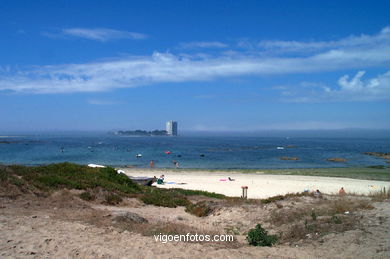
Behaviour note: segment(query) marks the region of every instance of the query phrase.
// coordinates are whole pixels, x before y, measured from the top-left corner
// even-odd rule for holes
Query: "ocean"
[[[355,167],[381,165],[387,165],[386,160],[364,154],[364,152],[389,152],[390,138],[343,138],[265,137],[189,136],[167,137],[138,137],[118,136],[107,134],[38,134],[0,138],[0,163],[7,164],[39,165],[52,163],[69,162],[84,164],[94,163],[118,167],[130,166],[144,168],[149,166],[150,161],[154,160],[156,168],[174,168],[173,160],[178,161],[181,168],[219,169],[271,169],[304,168]],[[347,162],[331,162],[326,159],[336,157],[345,158]],[[282,157],[295,157],[300,160],[281,160]],[[142,153],[142,157],[135,156]],[[170,154],[165,153],[170,150]]]

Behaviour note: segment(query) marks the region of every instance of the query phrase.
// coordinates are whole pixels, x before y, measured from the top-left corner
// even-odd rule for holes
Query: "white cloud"
[[[347,102],[366,101],[364,102],[375,101],[390,101],[390,71],[372,78],[364,79],[365,71],[359,71],[351,79],[349,75],[345,75],[339,78],[337,86],[333,88],[321,83],[303,82],[296,86],[292,86],[286,87],[289,91],[287,96],[285,89],[279,88],[273,88],[280,91],[281,96],[284,96],[283,101],[290,102]]]
[[[360,39],[361,45],[352,44],[348,46],[332,49],[309,55],[301,56],[294,56],[288,55],[284,57],[273,56],[250,52],[235,52],[231,54],[225,52],[219,55],[183,54],[177,55],[169,53],[156,52],[149,56],[127,57],[120,59],[80,64],[72,64],[45,66],[39,66],[21,69],[0,70],[0,90],[6,91],[38,93],[61,93],[105,91],[118,88],[129,88],[156,83],[197,81],[214,80],[220,78],[255,75],[259,76],[268,75],[283,75],[297,73],[304,73],[323,72],[350,69],[366,69],[370,67],[387,67],[390,63],[390,44],[383,35],[390,34],[390,28],[385,28],[378,34],[383,36],[384,40],[380,42],[381,36],[364,36],[375,38],[376,44]],[[361,76],[349,82],[348,77],[340,81],[347,85],[353,85],[355,81],[359,82]],[[387,76],[375,79],[383,85]],[[377,91],[378,87],[363,85],[373,91]],[[384,98],[388,98],[390,95],[387,91],[383,91]],[[330,88],[326,88],[329,95],[334,92]],[[374,79],[371,84],[374,85],[376,81]]]
[[[343,48],[362,47],[375,46],[379,44],[390,44],[390,27],[385,27],[378,33],[374,35],[370,35],[350,36],[339,40],[331,41],[289,41],[271,40],[267,40],[261,41],[257,43],[252,43],[247,40],[242,41],[238,42],[240,47],[256,47],[263,48],[269,50],[274,50],[284,52],[297,52],[302,51],[307,52],[314,51],[318,51],[326,49],[334,49]]]
[[[365,71],[359,71],[353,78],[349,80],[349,76],[345,75],[340,78],[338,82],[340,89],[333,91],[329,91],[329,93],[343,95],[352,100],[360,100],[364,101],[377,100],[390,100],[390,71],[369,79],[363,80],[363,76],[365,75]]]
[[[229,46],[226,44],[221,42],[215,41],[211,41],[213,42],[195,42],[181,43],[179,47],[182,48],[188,49],[191,48],[226,48]]]
[[[144,39],[148,36],[144,34],[133,32],[123,31],[111,29],[103,28],[90,28],[92,29],[84,28],[70,28],[62,30],[60,35],[76,37],[105,42],[105,41],[121,39],[133,39],[137,40]],[[49,33],[44,35],[50,35]]]

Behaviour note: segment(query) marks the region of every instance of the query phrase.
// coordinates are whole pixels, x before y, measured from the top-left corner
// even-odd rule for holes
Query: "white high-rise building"
[[[166,123],[166,130],[168,135],[173,136],[177,136],[178,132],[178,123],[175,121],[169,121],[167,122]]]

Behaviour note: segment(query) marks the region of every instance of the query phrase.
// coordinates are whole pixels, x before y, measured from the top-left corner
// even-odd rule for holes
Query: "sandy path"
[[[254,173],[252,174],[247,174],[230,172],[226,173],[220,172],[196,171],[178,171],[157,169],[153,170],[145,170],[122,168],[128,176],[146,176],[150,177],[164,175],[166,184],[157,186],[163,188],[179,188],[197,190],[201,190],[219,193],[229,196],[241,197],[242,191],[241,186],[248,186],[248,198],[264,198],[276,195],[282,195],[289,193],[301,192],[307,189],[311,191],[318,189],[324,193],[337,193],[342,186],[348,192],[363,194],[378,191],[383,187],[390,188],[390,182],[382,181],[364,180],[360,180],[345,178],[325,177],[286,175],[271,175]],[[235,181],[228,181],[228,177],[235,179]]]

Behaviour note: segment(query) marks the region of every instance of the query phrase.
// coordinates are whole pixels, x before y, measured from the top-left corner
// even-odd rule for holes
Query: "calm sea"
[[[184,136],[176,137],[133,137],[117,136],[106,134],[98,134],[84,135],[35,135],[0,138],[0,163],[34,165],[54,163],[67,161],[82,164],[94,163],[115,166],[125,166],[148,167],[150,160],[155,160],[155,167],[174,168],[173,160],[177,160],[182,168],[211,168],[215,169],[260,168],[307,168],[330,167],[348,167],[378,165],[386,165],[386,160],[362,154],[365,152],[390,152],[390,138],[381,139],[377,138],[299,138],[265,137],[197,137]],[[325,159],[336,157],[348,159],[345,163],[330,162]],[[281,160],[280,157],[296,157],[300,159],[296,161]],[[138,159],[135,154],[143,154]],[[164,152],[171,151],[170,155]]]

